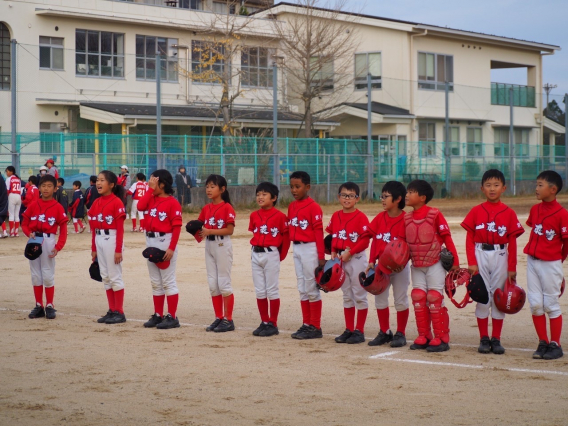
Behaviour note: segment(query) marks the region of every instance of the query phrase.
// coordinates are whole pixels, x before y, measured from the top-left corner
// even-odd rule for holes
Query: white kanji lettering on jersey
[[[556,232],[552,229],[550,230],[546,230],[545,232],[547,240],[551,241],[556,235]]]
[[[271,234],[274,239],[278,234],[279,233],[279,229],[276,227],[274,227],[270,229]]]
[[[541,224],[536,224],[534,228],[533,232],[538,235],[541,236],[543,235],[543,225]]]
[[[306,230],[307,229],[309,224],[308,220],[301,220],[299,223],[299,225],[302,230]]]
[[[216,222],[214,217],[210,217],[212,218],[209,218],[208,222],[209,226],[215,226]]]
[[[298,227],[298,221],[297,217],[293,217],[295,218],[292,218],[290,222],[290,226]]]
[[[101,213],[100,212],[97,216],[97,221],[99,222],[103,222],[103,214]]]
[[[261,225],[260,228],[260,233],[264,235],[268,235],[268,229],[267,225]]]
[[[150,211],[150,216],[153,217],[157,217],[157,210],[156,208],[152,208]]]
[[[256,226],[253,231],[253,233],[257,233],[258,232],[258,228]]]
[[[498,227],[498,234],[501,238],[502,237],[507,234],[507,227],[503,225]]]
[[[355,231],[349,234],[349,236],[350,240],[354,243],[357,242],[358,238],[359,238],[359,234]]]
[[[56,221],[55,217],[51,217],[47,219],[47,223],[51,226],[53,226],[56,222]]]
[[[176,211],[175,214],[176,216],[180,216],[181,214],[181,212],[180,211]]]
[[[344,230],[340,230],[338,233],[338,238],[342,240],[347,240],[347,238],[346,231]]]
[[[114,219],[112,215],[107,215],[106,217],[105,215],[105,220],[108,225],[111,225]]]
[[[235,215],[231,213],[228,214],[229,217],[234,219],[235,217]]]
[[[167,213],[165,212],[159,212],[158,215],[159,215],[159,219],[160,221],[164,221],[167,217]]]
[[[380,233],[376,235],[376,239],[379,240],[381,240],[383,238],[383,234],[381,233]]]
[[[225,223],[226,222],[222,219],[219,219],[217,222],[217,226],[220,230],[222,228]]]
[[[567,231],[567,227],[562,227],[562,233],[566,233]]]
[[[46,222],[46,218],[45,214],[40,214],[38,217],[38,221],[44,223]]]
[[[485,228],[485,224],[483,223],[480,224],[475,227],[476,230],[481,230]]]
[[[387,243],[389,243],[391,240],[391,234],[392,233],[388,232],[383,235],[383,241]]]
[[[320,215],[315,215],[315,219],[316,221],[321,219],[323,217]]]
[[[487,223],[487,231],[490,232],[496,233],[497,231],[496,227],[496,223],[494,221],[492,222]]]

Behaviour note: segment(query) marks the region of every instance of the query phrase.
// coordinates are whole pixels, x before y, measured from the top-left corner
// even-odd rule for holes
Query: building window
[[[235,4],[228,4],[228,2],[225,2],[213,1],[213,11],[214,13],[223,14],[228,14],[226,13],[235,14],[236,12],[236,8]]]
[[[177,51],[173,46],[178,44],[178,40],[150,36],[136,35],[136,78],[139,80],[156,80],[156,55],[161,54],[161,72],[160,77],[161,81],[178,82],[178,60],[176,55]]]
[[[39,37],[40,61],[40,69],[60,70],[64,70],[64,59],[63,38],[41,36]]]
[[[241,68],[242,76],[241,81],[243,86],[248,87],[273,87],[273,67],[269,64],[270,53],[269,49],[258,47],[246,47],[242,49],[241,58]]]
[[[509,128],[494,128],[494,156],[509,156],[509,133],[510,135]],[[518,157],[523,156],[528,156],[529,152],[530,129],[526,129],[514,128],[514,136],[515,150],[514,155]]]
[[[334,88],[334,73],[333,60],[329,58],[319,57],[312,57],[310,60],[310,68],[315,71],[311,71],[311,87],[316,89],[321,92],[324,91],[332,91]]]
[[[0,22],[0,90],[10,90],[11,74],[10,75],[11,57],[11,53],[10,34],[8,29],[6,25]]]
[[[202,1],[200,0],[180,0],[179,3],[179,7],[182,8],[194,10],[202,10]]]
[[[419,149],[421,157],[431,157],[436,155],[436,144],[435,127],[435,123],[419,123],[419,141],[420,149]]]
[[[124,34],[86,30],[76,30],[76,75],[83,75],[93,77],[124,77]]]
[[[360,90],[367,90],[367,75],[371,73],[371,89],[379,89],[382,87],[381,72],[381,53],[376,52],[374,53],[361,53],[355,54],[355,89]]]
[[[60,152],[60,141],[61,123],[55,122],[39,122],[40,132],[40,154],[51,154]]]
[[[225,58],[225,50],[223,45],[215,43],[196,40],[192,40],[192,72],[193,80],[199,83],[207,83],[218,84],[223,81],[223,75],[225,71],[225,67],[229,66],[228,62]]]
[[[453,56],[419,52],[418,55],[418,86],[420,89],[439,90],[445,90],[445,82],[450,83],[450,90],[453,91]]]
[[[482,128],[478,127],[467,127],[467,156],[480,157],[484,155],[483,153],[482,132]]]
[[[449,129],[449,138],[450,155],[453,156],[460,156],[461,154],[460,143],[460,128],[457,126],[450,126]]]

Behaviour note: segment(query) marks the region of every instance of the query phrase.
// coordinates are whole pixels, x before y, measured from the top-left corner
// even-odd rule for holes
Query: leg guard
[[[427,296],[427,300],[430,306],[430,313],[432,320],[432,325],[435,338],[430,343],[431,346],[437,346],[442,343],[449,343],[449,317],[447,308],[442,306],[443,298],[442,294],[435,290],[429,290]]]
[[[413,342],[419,345],[424,345],[428,343],[428,340],[432,340],[432,335],[430,327],[430,314],[427,305],[427,296],[426,292],[420,289],[413,289],[411,294],[419,337]]]

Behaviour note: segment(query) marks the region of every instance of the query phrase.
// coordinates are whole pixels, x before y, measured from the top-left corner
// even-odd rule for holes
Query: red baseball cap
[[[50,163],[54,164],[54,160],[51,158],[50,158],[46,160],[46,164]]]

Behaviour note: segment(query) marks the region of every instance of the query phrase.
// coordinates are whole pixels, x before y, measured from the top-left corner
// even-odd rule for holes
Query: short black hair
[[[403,209],[405,208],[405,200],[406,190],[405,186],[401,182],[395,181],[388,181],[382,188],[381,192],[391,194],[393,201],[400,197],[402,199],[398,203],[398,208]]]
[[[158,179],[158,184],[163,183],[164,185],[163,191],[169,195],[174,195],[173,184],[173,178],[171,174],[168,170],[164,169],[159,169],[152,172],[152,176],[157,177]]]
[[[552,170],[547,170],[542,172],[537,176],[537,180],[543,180],[552,185],[556,186],[558,189],[557,194],[558,192],[559,194],[562,189],[563,185],[563,181],[561,175],[556,172]]]
[[[90,178],[90,183],[92,184],[96,184],[97,178],[97,176],[93,175],[91,175]]]
[[[230,197],[228,190],[228,184],[226,178],[220,175],[214,174],[210,174],[207,178],[205,184],[206,186],[212,184],[218,186],[220,189],[224,187],[225,189],[221,194],[221,199],[228,204],[231,204]]]
[[[358,198],[360,194],[360,189],[358,185],[356,183],[352,182],[346,182],[342,184],[341,184],[338,190],[338,194],[340,194],[342,189],[345,189],[349,191],[354,191],[356,194]]]
[[[35,175],[30,175],[32,176],[29,176],[28,182],[32,183],[33,185],[37,186],[38,179],[37,178]]]
[[[46,174],[40,178],[38,186],[40,186],[44,183],[49,182],[53,184],[54,188],[58,187],[57,186],[57,181],[55,177],[49,174]]]
[[[7,166],[5,170],[5,171],[9,171],[14,174],[16,174],[16,170],[14,166]]]
[[[144,181],[146,180],[146,176],[144,175],[145,174],[140,172],[136,174],[136,178],[140,181]]]
[[[483,174],[481,184],[483,185],[487,180],[492,179],[496,179],[502,182],[503,185],[506,185],[506,182],[504,174],[499,170],[497,169],[489,169]]]
[[[57,177],[57,182],[61,184],[62,186],[66,183],[65,182],[64,178],[59,177],[58,179]]]
[[[434,195],[434,190],[432,186],[427,181],[423,180],[414,180],[409,183],[407,187],[407,191],[413,191],[417,192],[421,196],[426,196],[425,204],[431,201]]]
[[[81,188],[81,182],[77,180],[78,181],[74,181],[73,183],[73,186],[78,186],[76,187]]]
[[[277,186],[270,182],[261,182],[256,188],[256,193],[263,191],[261,192],[266,192],[270,194],[272,198],[276,198],[275,202],[275,204],[278,199],[279,191]]]
[[[311,179],[309,174],[307,172],[301,171],[294,171],[290,176],[289,180],[296,179],[300,179],[303,184],[308,185],[311,183]]]

